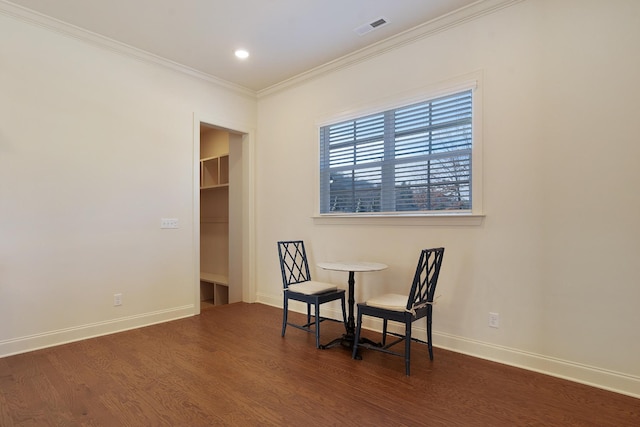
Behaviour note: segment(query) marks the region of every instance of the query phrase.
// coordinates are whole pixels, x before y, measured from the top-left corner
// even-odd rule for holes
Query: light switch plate
[[[161,218],[161,222],[160,227],[162,229],[175,229],[179,228],[178,225],[178,219],[176,218]]]

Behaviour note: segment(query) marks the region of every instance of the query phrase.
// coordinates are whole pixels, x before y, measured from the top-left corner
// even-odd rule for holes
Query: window
[[[472,213],[473,92],[469,89],[422,102],[320,127],[320,214],[381,214]]]

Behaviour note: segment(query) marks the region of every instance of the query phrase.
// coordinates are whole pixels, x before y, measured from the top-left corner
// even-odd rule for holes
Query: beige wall
[[[419,40],[370,59],[259,99],[256,191],[258,300],[280,306],[281,284],[277,263],[276,240],[305,238],[313,262],[340,259],[360,259],[387,263],[390,268],[382,272],[356,275],[356,300],[386,291],[407,292],[420,248],[444,245],[446,249],[435,314],[436,345],[640,396],[640,310],[640,274],[636,264],[640,254],[640,191],[640,146],[638,138],[640,55],[639,1],[529,0]],[[392,100],[476,71],[481,73],[484,175],[484,220],[478,225],[426,223],[421,225],[328,224],[313,219],[317,194],[317,123],[330,117]],[[313,269],[314,278],[344,283],[347,275]],[[488,328],[488,312],[500,313],[500,328]]]
[[[255,98],[159,65],[121,54],[0,13],[0,132],[0,356],[71,340],[194,314],[197,288],[194,211],[198,169],[194,169],[194,114],[218,125],[238,124],[243,130],[255,126]],[[179,218],[178,230],[160,230],[160,218]],[[123,293],[123,306],[113,307],[113,294]]]

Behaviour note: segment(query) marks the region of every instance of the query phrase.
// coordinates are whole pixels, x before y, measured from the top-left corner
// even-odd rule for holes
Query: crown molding
[[[526,0],[479,0],[474,3],[445,15],[424,23],[418,26],[347,55],[307,71],[257,92],[258,98],[262,98],[288,88],[295,86],[304,82],[365,61],[400,47],[434,35],[451,28],[493,13]]]
[[[0,0],[0,13],[25,22],[104,49],[145,62],[161,66],[213,84],[244,96],[261,98],[341,69],[346,68],[380,55],[392,50],[484,16],[526,0],[479,0],[465,7],[427,22],[404,32],[302,73],[259,91],[255,91],[148,52],[28,9],[5,0]]]
[[[148,63],[158,65],[207,82],[245,96],[255,99],[256,92],[244,87],[227,81],[211,75],[126,44],[45,15],[4,0],[0,0],[0,13],[38,27],[46,29],[100,48],[104,49]]]

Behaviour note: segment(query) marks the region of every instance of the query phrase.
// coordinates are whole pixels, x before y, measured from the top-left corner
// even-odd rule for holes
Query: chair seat
[[[307,281],[299,283],[288,285],[288,290],[290,291],[307,295],[315,295],[337,290],[337,286],[332,284],[322,282],[312,281]],[[406,302],[406,296],[405,298],[405,304]]]
[[[407,295],[395,294],[386,294],[377,296],[366,301],[366,305],[379,308],[395,311],[405,311],[407,304]]]

